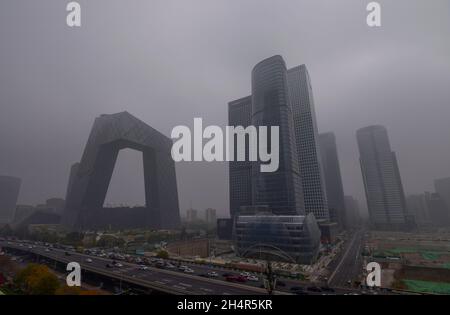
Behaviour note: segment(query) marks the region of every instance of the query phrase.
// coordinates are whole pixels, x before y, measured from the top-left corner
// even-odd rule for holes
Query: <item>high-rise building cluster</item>
[[[410,195],[406,198],[408,214],[414,217],[415,221],[419,228],[436,227],[450,227],[450,178],[441,178],[434,181],[435,192],[425,192],[421,194],[414,194]]]
[[[279,169],[272,173],[260,172],[259,161],[251,162],[247,159],[242,162],[230,162],[229,167],[230,214],[234,223],[234,238],[238,254],[245,256],[259,255],[286,256],[283,260],[307,263],[314,261],[318,251],[320,240],[319,225],[322,229],[322,235],[331,235],[323,231],[333,226],[330,218],[321,152],[311,84],[306,66],[302,65],[288,70],[282,57],[277,55],[259,62],[252,71],[252,95],[228,103],[230,126],[279,126]],[[334,183],[341,183],[341,187],[336,189],[342,194],[338,202],[340,209],[335,209],[334,226],[342,220],[336,218],[344,213],[343,192],[341,178]],[[341,175],[339,170],[329,170],[330,177]],[[329,162],[329,168],[339,168],[338,161]],[[327,156],[327,160],[337,159],[337,153],[333,156]],[[327,149],[323,154],[328,155]],[[235,140],[235,153],[237,145]]]
[[[186,210],[186,222],[190,223],[203,222],[207,224],[208,226],[212,227],[216,225],[217,223],[217,216],[216,209],[210,208],[208,208],[204,210],[202,215],[199,215],[199,211],[196,209],[191,208]]]
[[[279,169],[272,173],[260,172],[260,161],[251,162],[246,151],[246,161],[233,161],[229,163],[230,213],[236,250],[240,255],[248,256],[257,251],[275,255],[282,253],[298,261],[313,261],[316,248],[312,244],[316,244],[315,227],[319,226],[322,241],[333,241],[334,230],[359,228],[362,224],[358,201],[350,196],[345,196],[342,180],[335,135],[331,132],[319,134],[316,119],[314,100],[310,78],[306,66],[302,65],[287,69],[282,57],[277,55],[259,62],[252,71],[252,86],[251,95],[229,102],[228,107],[229,125],[246,127],[279,126]],[[410,230],[416,227],[417,222],[430,220],[446,222],[448,213],[446,209],[450,203],[450,179],[436,180],[436,193],[426,194],[422,198],[412,197],[406,199],[395,152],[391,148],[386,128],[378,125],[357,129],[356,136],[360,158],[360,163],[371,227],[383,230]],[[222,221],[220,226],[229,231],[229,225]],[[304,232],[296,234],[290,229],[297,224],[294,230]],[[301,238],[302,243],[312,246],[297,246]],[[234,153],[238,147],[234,140]]]
[[[312,213],[319,222],[328,222],[330,218],[324,174],[321,157],[322,152],[318,133],[312,89],[309,74],[305,65],[298,66],[288,70],[282,56],[274,56],[257,63],[252,72],[252,95],[229,102],[228,106],[229,120],[229,126],[280,126],[280,165],[278,171],[273,173],[260,173],[258,162],[251,162],[247,159],[241,162],[236,161],[229,163],[230,184],[230,212],[232,217],[238,214],[241,207],[251,205],[255,206],[262,205],[269,206],[274,214],[297,215]],[[323,153],[330,162],[330,181],[335,181],[342,186],[337,153],[327,149]],[[343,214],[344,209],[343,200],[343,187],[336,189],[342,196],[336,198],[340,208],[335,211]],[[331,178],[339,175],[339,179]],[[235,153],[237,144],[235,140]]]

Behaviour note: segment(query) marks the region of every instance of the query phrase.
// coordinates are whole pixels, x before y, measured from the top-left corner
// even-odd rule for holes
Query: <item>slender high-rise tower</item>
[[[450,178],[440,178],[442,179],[437,179],[434,181],[435,191],[439,194],[446,204],[449,209],[450,209]]]
[[[335,136],[333,132],[327,132],[319,135],[322,163],[324,173],[327,199],[330,216],[330,220],[339,224],[341,228],[345,228],[346,218],[346,210],[344,197],[344,193],[341,175]]]
[[[245,161],[237,161],[237,141],[234,141],[234,152],[235,154],[234,161],[229,162],[229,203],[231,217],[233,217],[239,213],[240,207],[252,205],[252,184],[251,180],[252,162],[248,160],[248,155],[247,153]],[[248,96],[228,103],[228,121],[230,126],[242,126],[244,129],[251,125],[252,97]]]
[[[255,66],[252,72],[252,123],[255,127],[264,126],[275,126],[279,126],[279,169],[274,172],[260,172],[260,162],[252,163],[252,200],[254,206],[268,206],[275,215],[293,215],[304,214],[302,186],[298,162],[292,109],[290,101],[286,64],[281,56],[277,55],[262,61]],[[271,142],[267,148],[271,149]],[[268,140],[271,138],[269,131]]]
[[[9,176],[0,176],[0,224],[8,224],[12,222],[15,216],[16,206],[21,184],[21,179]]]
[[[324,222],[329,221],[329,214],[327,202],[325,185],[321,161],[317,127],[312,89],[308,72],[305,65],[301,65],[288,70],[288,84],[294,122],[296,146],[298,151],[297,157],[302,181],[305,211],[314,214],[317,220]]]
[[[358,130],[356,134],[357,138],[360,155],[360,161],[369,213],[372,226],[378,229],[403,229],[407,227],[406,210],[406,203],[395,152],[391,151],[390,145],[386,128],[382,126],[370,126]]]

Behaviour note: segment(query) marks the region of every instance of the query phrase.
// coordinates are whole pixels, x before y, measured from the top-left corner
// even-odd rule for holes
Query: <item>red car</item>
[[[235,275],[231,275],[229,276],[225,277],[226,281],[233,282],[245,282],[248,280],[244,277],[239,275],[233,276]]]

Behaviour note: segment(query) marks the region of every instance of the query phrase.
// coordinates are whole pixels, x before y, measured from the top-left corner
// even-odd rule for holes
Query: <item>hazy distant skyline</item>
[[[357,128],[380,123],[387,128],[392,148],[396,152],[406,194],[433,191],[433,179],[450,176],[450,25],[448,0],[413,0],[379,1],[382,7],[382,27],[376,29],[366,26],[366,5],[371,1],[355,0],[241,0],[237,1],[217,0],[145,0],[123,1],[115,0],[79,1],[82,7],[82,28],[72,30],[65,25],[67,1],[53,0],[0,2],[0,174],[23,178],[19,204],[42,204],[49,197],[64,197],[71,165],[80,159],[95,117],[125,110],[168,136],[175,125],[193,126],[193,117],[203,117],[204,124],[227,125],[227,102],[250,94],[252,68],[258,61],[276,54],[283,55],[288,67],[306,64],[310,73],[320,133],[332,131],[336,136],[345,194],[354,196],[365,206],[365,201],[355,134]],[[228,179],[226,163],[188,162],[176,164],[181,213],[191,206],[198,209],[216,208],[220,217],[228,213]],[[120,154],[106,203],[142,204],[144,199],[142,164],[137,152],[124,151]]]

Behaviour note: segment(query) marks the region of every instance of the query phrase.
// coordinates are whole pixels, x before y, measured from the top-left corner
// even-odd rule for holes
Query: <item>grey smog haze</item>
[[[450,176],[450,0],[399,0],[379,1],[382,8],[382,28],[369,28],[366,23],[366,0],[239,0],[131,0],[80,0],[82,11],[82,27],[67,28],[65,7],[68,1],[54,0],[5,0],[0,3],[0,174],[23,178],[19,203],[41,203],[47,198],[57,196],[64,197],[71,164],[79,161],[93,121],[100,114],[127,111],[167,135],[178,125],[193,126],[193,117],[202,117],[205,125],[225,126],[227,122],[227,102],[249,94],[251,69],[260,60],[276,54],[283,55],[289,67],[305,63],[310,71],[320,132],[335,131],[345,192],[364,202],[364,196],[355,133],[358,128],[373,124],[381,124],[387,127],[392,147],[396,151],[406,194],[431,190],[434,178]],[[228,179],[226,163],[188,162],[176,164],[181,212],[191,205],[196,208],[216,207],[220,215],[228,214]],[[142,159],[137,152],[125,151],[120,154],[107,199],[110,204],[142,204],[144,200]]]

